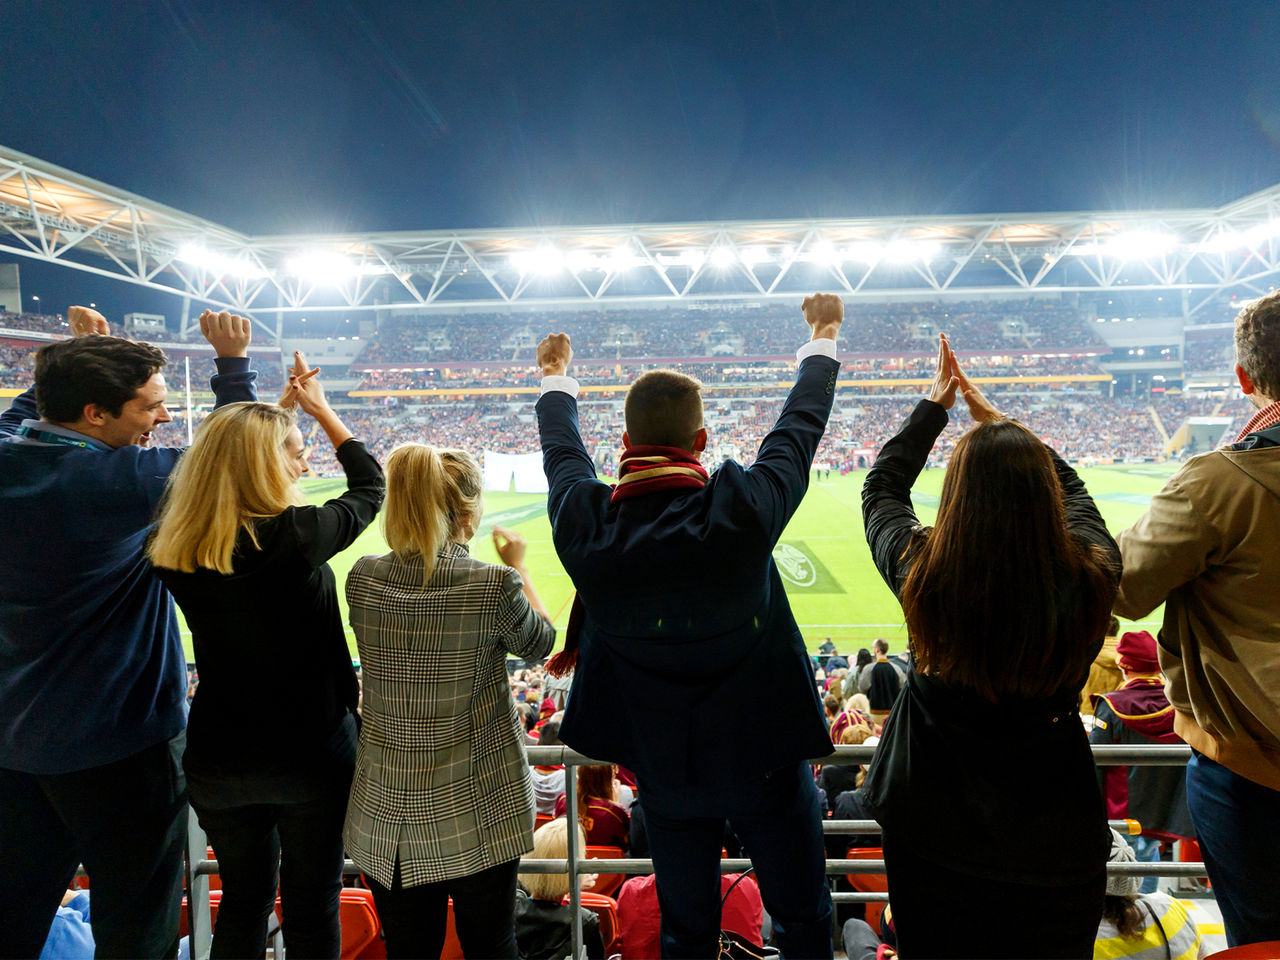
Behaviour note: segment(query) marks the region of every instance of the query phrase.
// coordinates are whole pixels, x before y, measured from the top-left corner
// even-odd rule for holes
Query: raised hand
[[[804,299],[801,306],[804,317],[812,332],[811,339],[836,339],[843,320],[844,312],[843,303],[839,295],[816,293]]]
[[[961,397],[965,400],[972,418],[979,423],[989,422],[1002,419],[1004,415],[999,412],[981,392],[978,387],[972,384],[964,373],[958,362],[952,353],[951,358],[951,366],[953,375],[959,382],[958,391]]]
[[[527,546],[527,542],[521,535],[507,528],[495,525],[492,531],[492,538],[496,552],[504,564],[517,569],[522,568]]]
[[[547,335],[537,347],[536,360],[543,376],[558,375],[565,375],[573,355],[569,334],[560,333]]]
[[[955,375],[956,361],[948,340],[945,334],[940,334],[936,376],[928,398],[948,411],[953,406],[960,383],[959,377]]]
[[[217,313],[211,310],[205,310],[199,319],[201,331],[205,338],[215,349],[218,357],[246,357],[251,338],[251,321],[244,317],[224,311]]]
[[[67,320],[73,338],[89,335],[110,335],[110,327],[104,316],[96,310],[82,306],[69,306],[67,314]]]
[[[331,412],[322,386],[318,378],[320,368],[307,369],[304,355],[296,350],[294,372],[290,373],[286,394],[281,403],[282,406],[292,406],[295,402],[305,412],[318,419],[323,413]]]

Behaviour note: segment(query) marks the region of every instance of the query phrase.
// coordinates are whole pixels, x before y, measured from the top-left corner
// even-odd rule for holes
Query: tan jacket
[[[1123,557],[1124,571],[1115,607],[1120,616],[1137,620],[1165,601],[1164,622],[1159,637],[1159,662],[1167,679],[1166,692],[1176,710],[1175,731],[1195,749],[1250,780],[1280,791],[1280,447],[1269,446],[1251,450],[1223,449],[1191,458],[1153,499],[1146,515],[1117,538]]]
[[[1119,689],[1124,680],[1119,666],[1117,652],[1118,636],[1105,636],[1101,649],[1090,666],[1089,673],[1081,693],[1079,710],[1082,715],[1093,715],[1093,697]]]

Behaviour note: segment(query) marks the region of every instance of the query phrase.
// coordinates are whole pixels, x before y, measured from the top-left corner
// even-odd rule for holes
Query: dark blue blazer
[[[644,780],[668,785],[725,783],[757,777],[763,772],[831,751],[808,656],[771,553],[806,491],[810,466],[830,413],[839,363],[817,355],[801,362],[797,381],[750,469],[725,461],[702,489],[655,492],[610,505],[611,486],[599,481],[579,433],[576,400],[565,392],[550,392],[540,398],[537,409],[555,547],[582,600],[586,614],[579,642],[578,664],[560,736],[567,745],[594,758],[621,763]]]

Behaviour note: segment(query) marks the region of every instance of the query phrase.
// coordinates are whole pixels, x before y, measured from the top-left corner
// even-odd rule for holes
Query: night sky
[[[708,2],[415,2],[216,0],[4,0],[0,5],[0,143],[250,234],[667,221],[1215,206],[1280,181],[1280,84],[1276,83],[1280,3],[1016,3]],[[24,287],[54,276],[23,263]]]

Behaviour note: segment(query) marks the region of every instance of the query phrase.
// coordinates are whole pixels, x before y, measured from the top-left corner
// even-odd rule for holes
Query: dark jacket
[[[517,886],[515,908],[515,933],[520,956],[526,960],[557,960],[572,955],[572,913],[570,905],[531,898],[523,887]],[[584,946],[589,960],[603,960],[605,954],[596,913],[580,906]]]
[[[1186,801],[1185,769],[1180,766],[1108,766],[1099,768],[1108,817],[1115,819],[1131,818],[1139,821],[1144,830],[1162,831],[1190,837],[1195,835]],[[1164,692],[1162,679],[1133,678],[1117,690],[1094,697],[1094,725],[1089,738],[1093,744],[1178,744],[1184,742],[1173,731],[1175,712]]]
[[[913,670],[889,718],[859,798],[881,824],[919,856],[964,873],[1029,884],[1067,885],[1095,878],[1104,868],[1111,844],[1091,753],[1077,714],[1077,697],[1087,671],[1083,667],[1079,680],[1041,701],[993,702]],[[918,522],[910,501],[910,490],[948,418],[941,405],[923,400],[882,450],[863,487],[864,522],[876,567],[898,596],[910,565],[902,558]],[[1067,522],[1072,536],[1105,548],[1119,571],[1119,553],[1086,489],[1070,466],[1055,455],[1054,463],[1063,491]],[[1073,584],[1063,584],[1062,608],[1072,601]],[[1046,863],[1042,851],[1051,837],[1056,856]],[[1081,664],[1090,662],[1100,646],[1081,653]]]
[[[25,419],[39,419],[33,389],[16,397],[0,423],[0,499],[4,504],[4,523],[0,525],[0,767],[45,775],[81,770],[114,762],[176,735],[184,726],[186,709],[186,663],[173,604],[145,556],[146,541],[166,480],[183,452],[177,448],[160,448],[51,445],[12,440]],[[211,384],[218,404],[256,400],[255,375],[245,358],[218,358]]]
[[[334,575],[326,561],[352,544],[375,517],[384,496],[382,470],[360,441],[350,439],[336,453],[347,475],[348,490],[321,506],[292,507],[257,524],[258,550],[242,532],[230,576],[203,568],[189,574],[160,568],[157,572],[182,609],[192,633],[200,682],[191,706],[185,766],[201,774],[260,773],[304,768],[323,760],[328,739],[358,703],[358,685],[340,614]]]
[[[610,504],[611,487],[599,481],[579,435],[576,400],[562,391],[546,393],[537,406],[555,548],[585,607],[577,670],[560,734],[562,741],[594,758],[622,763],[644,779],[666,784],[731,782],[831,751],[805,645],[792,613],[771,552],[806,492],[809,468],[830,412],[839,362],[813,355],[800,363],[797,381],[750,469],[726,460],[701,489],[654,492]],[[742,690],[770,690],[774,710],[743,713]]]

